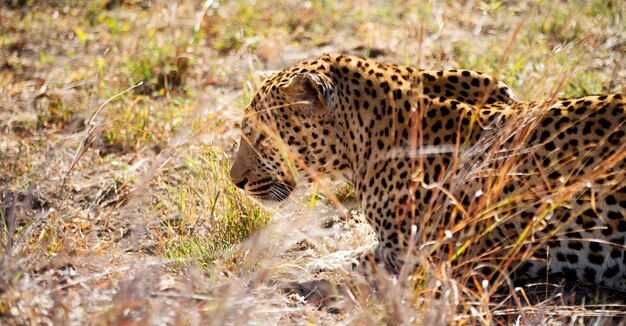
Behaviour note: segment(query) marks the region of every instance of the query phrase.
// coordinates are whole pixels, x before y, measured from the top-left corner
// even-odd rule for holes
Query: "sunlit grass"
[[[163,226],[172,237],[164,240],[166,257],[183,261],[191,259],[206,268],[208,264],[221,256],[219,255],[247,237],[252,232],[266,226],[269,221],[269,215],[235,188],[228,178],[229,162],[222,150],[201,145],[199,151],[184,153],[180,158],[182,165],[176,172],[176,183],[166,179],[162,181],[167,193],[156,206],[158,214],[164,218]]]
[[[472,3],[417,1],[384,3],[345,1],[205,1],[199,2],[117,1],[67,2],[41,1],[5,1],[0,12],[0,148],[0,213],[3,224],[0,242],[4,259],[0,281],[0,324],[65,324],[92,319],[122,324],[139,315],[139,320],[232,324],[253,321],[288,323],[338,321],[316,307],[290,301],[269,284],[282,281],[282,271],[292,268],[300,272],[305,261],[339,243],[357,246],[362,236],[331,238],[329,246],[293,253],[281,252],[289,241],[303,236],[298,223],[285,228],[284,235],[269,237],[261,250],[269,267],[239,268],[257,242],[255,235],[272,224],[270,214],[229,183],[228,172],[242,110],[252,96],[252,69],[282,69],[296,60],[329,52],[349,52],[363,55],[382,54],[381,60],[429,69],[469,68],[492,74],[511,86],[522,99],[544,98],[558,88],[558,97],[620,91],[623,76],[621,39],[626,32],[623,22],[626,8],[621,1],[523,2],[484,1]],[[462,287],[446,263],[427,260],[410,285],[392,284],[373,297],[362,287],[346,298],[348,320],[373,324],[409,322],[491,321],[498,312],[489,301],[493,288],[472,290]],[[302,200],[310,209],[296,212],[307,216],[336,196],[341,204],[355,200],[349,186],[336,193],[319,187]],[[484,204],[499,191],[497,183],[485,192],[474,213],[484,221],[498,212],[498,206]],[[163,284],[139,276],[147,268],[156,268],[163,279],[176,280]],[[132,301],[138,298],[149,300],[142,313]],[[351,233],[365,224],[348,221]],[[518,23],[521,30],[507,51]],[[198,265],[202,276],[190,276]],[[8,213],[16,195],[16,211]],[[109,101],[89,124],[99,107]]]

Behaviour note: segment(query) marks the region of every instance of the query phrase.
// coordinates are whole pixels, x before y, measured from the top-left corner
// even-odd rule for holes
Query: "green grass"
[[[176,174],[185,178],[173,184],[168,180],[161,181],[168,193],[156,206],[158,214],[165,218],[164,226],[172,237],[164,248],[166,257],[186,263],[188,259],[205,268],[233,246],[249,236],[252,232],[266,226],[270,217],[267,213],[234,188],[228,179],[229,161],[223,151],[203,145],[198,153],[185,153],[180,157],[182,170],[177,169]],[[167,219],[168,216],[176,216],[176,219]]]

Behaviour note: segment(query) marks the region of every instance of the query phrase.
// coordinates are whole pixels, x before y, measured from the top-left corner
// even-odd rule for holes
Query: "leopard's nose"
[[[237,187],[242,188],[240,189],[244,189],[245,185],[248,183],[248,179],[246,178],[244,178],[244,179],[236,183],[235,183]]]

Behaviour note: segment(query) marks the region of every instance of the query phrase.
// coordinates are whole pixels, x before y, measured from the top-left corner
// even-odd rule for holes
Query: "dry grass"
[[[351,275],[325,275],[315,278],[303,272],[303,264],[330,251],[359,247],[372,239],[369,229],[358,216],[344,222],[323,198],[303,187],[279,212],[268,213],[234,189],[226,174],[242,109],[250,98],[254,69],[280,69],[298,60],[329,52],[349,52],[424,68],[463,68],[480,70],[502,78],[523,100],[624,91],[626,57],[626,6],[622,1],[526,2],[469,1],[443,3],[422,1],[406,2],[313,1],[309,2],[187,1],[23,1],[3,0],[0,12],[0,188],[3,225],[1,236],[0,324],[336,324],[565,323],[611,322],[610,315],[623,315],[624,306],[603,304],[606,293],[576,284],[565,288],[538,285],[517,296],[463,288],[448,265],[435,262],[407,284],[381,277],[377,295]],[[290,296],[279,292],[280,288],[296,289]],[[338,196],[350,207],[349,196]],[[337,299],[320,295],[337,292]]]

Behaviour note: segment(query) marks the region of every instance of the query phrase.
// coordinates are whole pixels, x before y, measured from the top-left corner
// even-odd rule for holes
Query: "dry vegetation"
[[[255,69],[280,69],[298,60],[329,52],[346,52],[424,68],[464,68],[485,71],[504,80],[524,100],[623,91],[626,74],[626,3],[622,1],[411,1],[172,1],[146,0],[50,1],[2,0],[0,12],[0,209],[3,225],[0,237],[0,324],[172,324],[337,324],[564,323],[614,322],[626,308],[599,290],[574,284],[564,289],[553,285],[502,294],[478,291],[471,295],[449,276],[448,266],[433,266],[432,274],[405,283],[381,279],[377,295],[350,275],[306,275],[301,266],[324,253],[366,244],[372,237],[358,216],[341,222],[323,196],[304,188],[277,212],[268,213],[234,189],[226,177],[242,111],[252,93]],[[349,206],[350,195],[339,197]]]

